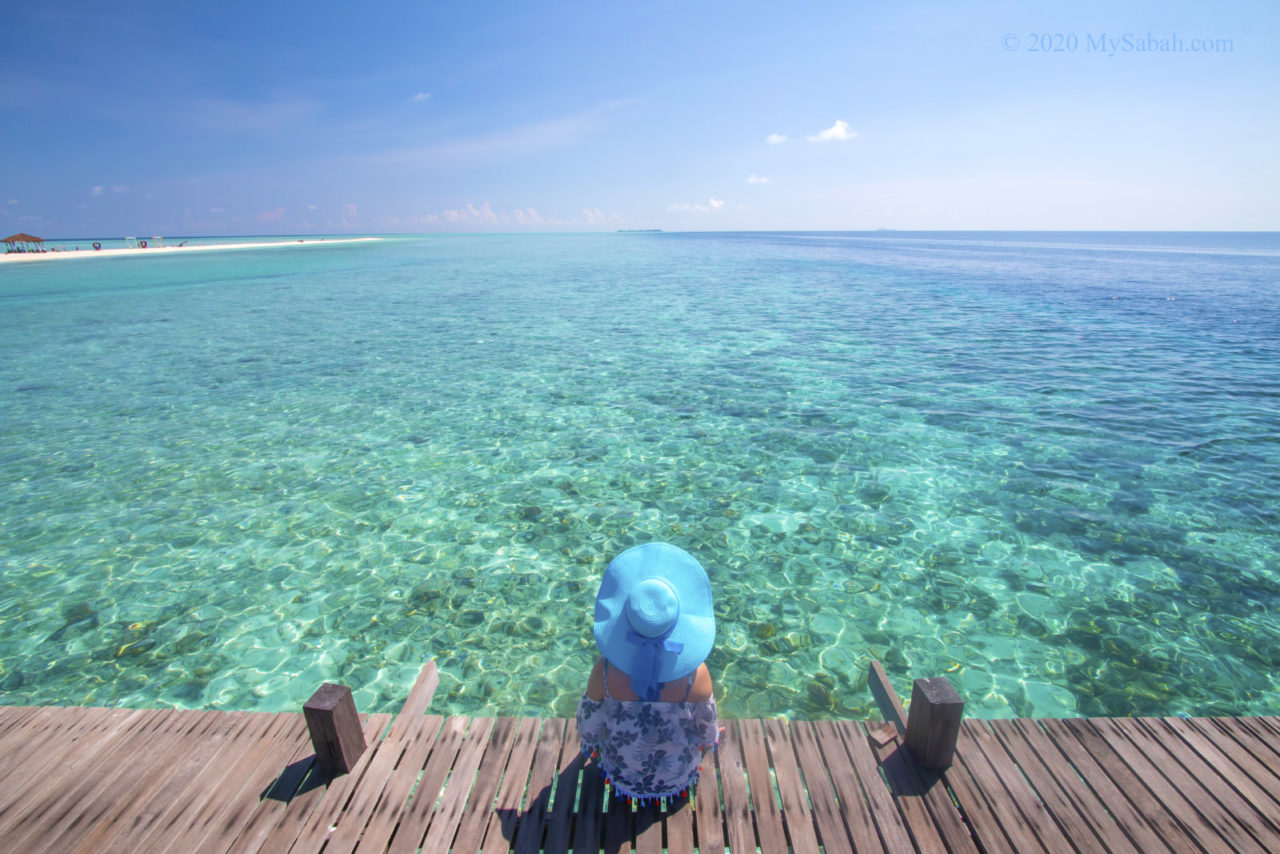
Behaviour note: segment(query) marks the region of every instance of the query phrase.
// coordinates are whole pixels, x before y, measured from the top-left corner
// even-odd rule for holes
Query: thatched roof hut
[[[21,232],[2,239],[6,245],[7,243],[6,252],[18,252],[33,251],[33,245],[37,245],[43,243],[44,239],[29,234]]]

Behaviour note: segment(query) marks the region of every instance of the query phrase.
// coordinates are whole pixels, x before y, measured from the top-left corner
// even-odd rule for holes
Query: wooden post
[[[906,734],[906,743],[917,763],[926,768],[936,769],[947,767],[952,763],[961,721],[964,703],[952,684],[944,676],[914,681]]]
[[[365,741],[350,687],[325,682],[302,707],[318,763],[324,771],[332,776],[347,773],[365,750]]]

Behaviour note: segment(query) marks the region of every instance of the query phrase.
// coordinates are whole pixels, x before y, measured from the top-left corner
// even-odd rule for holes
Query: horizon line
[[[434,231],[412,232],[376,231],[360,232],[329,232],[193,234],[174,233],[162,235],[163,239],[189,239],[270,238],[291,239],[311,237],[336,237],[382,236],[399,237],[461,236],[515,236],[613,234],[772,234],[799,233],[862,234],[960,234],[971,233],[1032,234],[1280,234],[1280,228],[1256,229],[1218,229],[1198,228],[1176,229],[1144,229],[1136,228],[1114,229],[1054,228],[1035,229],[965,228],[928,229],[880,227],[849,229],[815,228],[731,229],[618,229],[522,231]],[[46,242],[64,242],[78,240],[127,240],[129,235],[111,236],[89,236],[41,238]],[[154,239],[150,235],[136,239]]]

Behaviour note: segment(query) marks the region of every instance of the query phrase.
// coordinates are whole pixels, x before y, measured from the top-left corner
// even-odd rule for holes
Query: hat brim
[[[682,646],[678,652],[664,652],[661,657],[657,678],[664,683],[689,675],[704,661],[714,645],[715,624],[709,579],[697,560],[679,548],[665,543],[650,543],[628,549],[614,559],[607,567],[596,601],[593,629],[597,646],[612,666],[630,675],[634,672],[634,663],[640,647],[626,640],[630,625],[625,614],[626,602],[632,588],[641,581],[655,577],[664,579],[675,589],[679,603],[679,616],[667,639]]]

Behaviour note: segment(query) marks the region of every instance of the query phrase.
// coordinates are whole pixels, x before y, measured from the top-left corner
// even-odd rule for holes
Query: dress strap
[[[609,698],[609,693],[607,680],[608,666],[608,662],[606,658],[603,663],[603,673],[604,697]]]
[[[686,688],[686,693],[684,698],[684,702],[687,702],[690,695],[693,683],[697,673],[697,669],[695,669],[693,673],[690,674]]]

